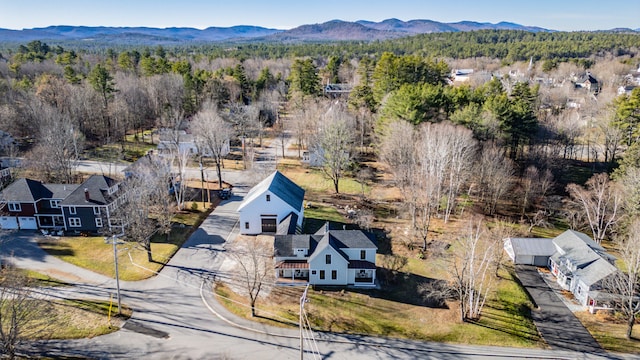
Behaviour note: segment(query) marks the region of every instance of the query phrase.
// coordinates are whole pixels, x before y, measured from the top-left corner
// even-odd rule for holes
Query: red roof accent
[[[278,269],[307,269],[309,268],[309,264],[304,260],[300,261],[296,260],[291,260],[289,261],[282,261],[276,264],[275,268]]]

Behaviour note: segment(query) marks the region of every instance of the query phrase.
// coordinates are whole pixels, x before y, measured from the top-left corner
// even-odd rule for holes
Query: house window
[[[20,203],[10,202],[8,204],[9,211],[17,212],[21,211],[21,205]]]
[[[326,254],[325,259],[326,264],[331,264],[331,254]]]
[[[69,213],[72,214],[77,214],[76,207],[74,206],[70,206],[69,209]]]
[[[271,200],[270,195],[271,194],[267,194],[266,197],[266,201],[269,202],[270,202],[270,198]]]
[[[311,273],[312,275],[316,275],[317,271],[316,270],[312,270]]]
[[[102,218],[95,218],[95,223],[96,227],[102,227],[103,225],[103,223]]]
[[[100,215],[100,208],[98,207],[93,207],[93,211],[94,215]]]
[[[332,280],[336,280],[337,278],[337,270],[332,270],[331,275]]]
[[[53,208],[60,208],[60,201],[62,200],[50,200],[50,207]]]
[[[74,218],[69,218],[69,226],[72,227],[81,227],[81,219],[76,217],[72,217]]]
[[[325,278],[325,270],[320,270],[319,277],[322,280],[326,279]]]
[[[245,222],[245,229],[249,229],[250,228],[249,223],[250,222]]]
[[[361,250],[360,253],[360,259],[362,260],[366,259],[366,252],[365,250]]]

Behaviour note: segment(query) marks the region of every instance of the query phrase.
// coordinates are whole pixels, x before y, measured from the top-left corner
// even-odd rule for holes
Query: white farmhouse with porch
[[[251,189],[238,209],[240,216],[239,222],[240,226],[240,233],[246,235],[255,235],[263,233],[276,233],[279,225],[284,224],[286,219],[295,223],[295,227],[301,228],[304,214],[303,203],[305,190],[300,187],[278,171],[276,171]]]
[[[359,230],[329,230],[327,225],[312,235],[275,235],[274,248],[276,283],[283,285],[306,284],[328,286],[345,286],[374,287],[376,279],[376,257],[377,245],[368,235]]]

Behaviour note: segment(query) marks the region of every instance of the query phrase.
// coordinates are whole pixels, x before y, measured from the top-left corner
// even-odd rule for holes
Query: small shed
[[[553,242],[553,239],[543,238],[508,238],[504,240],[504,249],[515,264],[542,266],[547,266],[548,264],[549,257],[556,252],[556,248]]]

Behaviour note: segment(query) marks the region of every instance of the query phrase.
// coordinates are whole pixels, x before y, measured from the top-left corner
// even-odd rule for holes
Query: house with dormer
[[[125,199],[117,181],[109,177],[102,175],[92,175],[80,185],[60,203],[64,219],[64,230],[69,231],[95,233],[99,231],[105,226],[109,226],[111,218],[117,208]]]
[[[274,244],[275,271],[277,284],[305,284],[327,286],[345,286],[374,287],[376,280],[376,258],[377,246],[375,241],[365,232],[358,230],[329,230],[327,225],[314,234],[298,235],[292,234],[275,236]]]
[[[555,278],[557,283],[564,289],[570,291],[583,306],[595,306],[602,293],[606,291],[604,284],[609,277],[615,274],[618,270],[615,263],[616,258],[608,253],[603,247],[594,241],[586,234],[572,230],[567,230],[553,239],[537,238],[509,238],[504,240],[504,249],[515,264],[520,264],[542,266],[547,266]]]

